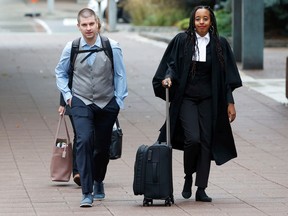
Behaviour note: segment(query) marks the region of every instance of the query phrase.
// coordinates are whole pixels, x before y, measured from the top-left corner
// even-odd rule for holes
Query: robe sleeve
[[[229,91],[229,88],[232,93],[234,90],[235,89],[242,86],[242,81],[240,77],[240,75],[236,62],[234,55],[230,46],[228,42],[225,38],[221,37],[220,40],[224,49],[224,51],[225,67],[226,79],[227,91]]]
[[[231,103],[234,104],[234,100],[231,88],[228,87],[226,96],[227,100],[227,104]]]
[[[168,77],[170,77],[172,82],[172,86],[170,88],[170,101],[171,101],[175,93],[175,91],[176,87],[179,82],[177,70],[177,63],[179,57],[180,59],[181,55],[182,54],[178,51],[181,49],[179,45],[180,41],[180,35],[184,33],[179,33],[171,40],[167,47],[161,60],[154,76],[152,80],[152,83],[154,91],[156,97],[159,97],[165,100],[165,89],[162,85],[162,80]]]

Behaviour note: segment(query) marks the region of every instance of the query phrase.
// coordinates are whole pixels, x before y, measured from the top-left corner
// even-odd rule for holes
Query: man
[[[109,39],[112,48],[113,56],[113,64],[103,50],[99,33],[101,25],[99,19],[93,10],[84,7],[78,14],[77,21],[77,25],[82,35],[79,47],[79,51],[90,50],[90,52],[80,52],[77,56],[74,65],[72,88],[68,88],[69,78],[69,70],[71,46],[72,42],[68,42],[63,51],[59,62],[55,69],[57,86],[61,92],[66,103],[70,106],[77,135],[76,154],[77,167],[79,171],[82,188],[82,199],[79,207],[92,207],[93,199],[100,200],[105,199],[104,186],[103,182],[109,161],[109,149],[111,138],[112,128],[120,109],[124,107],[124,98],[128,95],[127,88],[126,73],[121,50],[118,43]]]

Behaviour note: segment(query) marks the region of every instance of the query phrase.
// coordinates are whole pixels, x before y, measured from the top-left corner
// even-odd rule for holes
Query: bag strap
[[[93,53],[98,52],[104,51],[105,53],[105,49],[103,48],[95,48],[97,49],[83,50],[78,51],[78,53],[82,53],[89,52],[89,54],[84,57],[80,62],[82,64],[87,58],[93,54]]]
[[[73,40],[71,49],[70,58],[70,64],[71,68],[74,68],[74,64],[78,53],[85,52],[91,52],[92,50],[92,54],[94,52],[104,51],[105,53],[108,57],[111,62],[113,70],[114,70],[113,54],[111,45],[109,41],[108,37],[100,35],[99,34],[101,41],[102,47],[105,49],[101,50],[103,49],[87,50],[83,51],[79,51],[79,47],[81,38],[80,37],[74,40]]]
[[[68,86],[71,90],[72,86],[73,74],[74,70],[74,66],[77,55],[79,52],[79,48],[81,37],[78,38],[73,40],[71,48],[70,57],[70,64],[68,73],[69,75],[69,79]]]
[[[69,130],[68,129],[65,117],[65,115],[60,115],[59,118],[58,122],[57,129],[55,136],[55,142],[53,143],[56,143],[59,133],[62,120],[64,121],[65,128],[66,132],[67,140],[67,144],[70,144],[71,143],[70,140]]]
[[[81,37],[78,38],[74,40],[73,40],[71,49],[70,58],[70,65],[73,69],[74,68],[74,64],[78,53],[79,53],[79,48]]]
[[[120,126],[118,118],[117,117],[115,122],[118,129],[119,127],[120,129]]]
[[[94,52],[104,51],[105,53],[108,57],[111,62],[112,66],[113,76],[114,74],[114,65],[112,48],[108,38],[109,37],[103,36],[99,34],[101,41],[101,42],[103,49],[99,49],[83,51],[79,51],[79,48],[81,37],[78,38],[73,40],[71,48],[70,59],[70,65],[68,75],[69,73],[69,81],[68,86],[71,90],[72,85],[73,75],[75,61],[78,53],[83,52],[90,52],[90,54],[84,58],[81,62],[82,62],[87,58]]]
[[[105,54],[107,55],[111,62],[113,71],[114,71],[114,67],[113,54],[111,45],[109,41],[108,37],[100,35],[102,46],[104,49]]]

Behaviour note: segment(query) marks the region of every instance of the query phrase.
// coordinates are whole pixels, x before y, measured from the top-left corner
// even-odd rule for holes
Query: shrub
[[[183,19],[186,15],[185,11],[180,7],[181,3],[176,0],[165,1],[163,0],[144,0],[146,1],[138,0],[128,0],[125,6],[125,10],[129,11],[130,15],[132,19],[132,23],[135,25],[156,26],[172,26],[176,24],[179,20]]]
[[[185,30],[189,27],[189,23],[190,19],[188,18],[186,18],[182,20],[178,22],[177,22],[176,26],[181,30]]]
[[[227,37],[232,35],[231,30],[232,18],[231,13],[224,10],[219,10],[214,12],[216,17],[218,30],[219,34],[224,36]]]

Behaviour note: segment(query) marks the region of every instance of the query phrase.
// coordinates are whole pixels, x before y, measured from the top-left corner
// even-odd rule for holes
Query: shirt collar
[[[90,45],[86,43],[85,39],[83,37],[82,35],[80,42],[80,45],[83,49],[84,47],[89,48],[93,48],[102,47],[101,42],[100,36],[99,33],[96,39],[96,41],[91,47]]]
[[[207,45],[210,40],[210,36],[208,31],[207,34],[204,36],[203,37],[201,36],[197,33],[196,34],[198,40],[201,39],[205,39],[206,42],[207,40]]]

